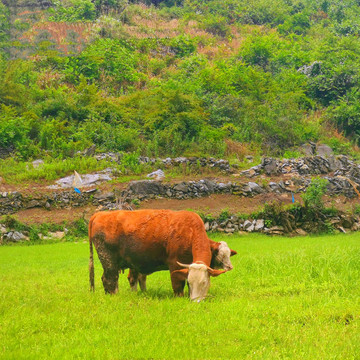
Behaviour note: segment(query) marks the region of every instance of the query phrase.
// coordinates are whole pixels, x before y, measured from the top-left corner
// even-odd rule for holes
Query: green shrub
[[[324,204],[322,198],[326,191],[328,180],[319,177],[317,178],[313,178],[310,184],[303,195],[301,196],[306,210],[312,213],[318,213],[324,209]]]
[[[328,113],[330,118],[340,131],[344,132],[345,135],[350,137],[354,139],[360,145],[360,105],[359,103],[360,97],[358,93],[358,88],[350,90],[347,95],[339,99],[339,101],[329,108]]]
[[[83,238],[88,236],[88,222],[84,218],[80,218],[72,223],[68,228],[68,231],[66,235],[67,238]]]
[[[4,44],[8,41],[10,33],[10,13],[8,8],[1,2],[0,5],[0,45]],[[0,53],[4,50],[3,46],[0,46]]]
[[[171,38],[170,45],[171,47],[178,57],[182,58],[187,56],[191,54],[195,51],[196,47],[196,41],[195,39],[188,36],[181,35],[172,39]]]
[[[94,20],[96,17],[96,9],[94,3],[90,0],[71,0],[70,5],[67,6],[62,4],[59,0],[52,0],[55,7],[48,10],[51,15],[49,18],[50,21],[59,22],[75,22],[81,20]]]
[[[19,117],[16,110],[12,107],[3,105],[0,105],[0,147],[5,148],[13,146],[16,148],[23,142],[28,142],[27,133],[27,128],[24,122],[24,119],[20,118]]]
[[[230,218],[231,214],[232,213],[230,213],[228,208],[226,208],[222,210],[218,217],[218,219],[221,223],[222,222]]]
[[[230,30],[228,24],[228,19],[222,16],[218,16],[211,15],[207,16],[206,16],[203,22],[203,26],[206,31],[214,35],[220,36],[221,37],[225,37],[229,35],[230,34]]]
[[[285,22],[278,27],[280,33],[285,34],[293,33],[299,35],[304,34],[310,27],[310,20],[309,16],[305,13],[296,13],[290,17],[285,20]]]

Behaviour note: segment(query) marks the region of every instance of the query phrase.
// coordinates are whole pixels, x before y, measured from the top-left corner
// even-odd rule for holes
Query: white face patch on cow
[[[205,298],[208,292],[210,285],[210,276],[208,272],[208,267],[204,264],[200,264],[194,263],[189,265],[189,269],[188,278],[190,293],[190,300],[199,302]]]
[[[227,271],[232,270],[233,268],[230,258],[231,255],[231,251],[229,247],[226,242],[222,241],[221,241],[218,249],[218,253],[215,260],[216,260],[216,268],[221,268]]]

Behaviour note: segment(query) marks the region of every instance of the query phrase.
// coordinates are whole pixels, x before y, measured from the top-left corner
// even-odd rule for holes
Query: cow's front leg
[[[105,292],[106,293],[115,294],[118,290],[118,285],[119,271],[118,266],[117,257],[113,249],[109,248],[105,243],[102,238],[101,238],[97,245],[97,251],[99,259],[103,267],[104,273],[103,271],[102,280]]]
[[[171,272],[171,278],[172,286],[175,296],[183,297],[184,295],[184,290],[186,279],[185,280],[183,274],[179,273],[176,270],[175,272]]]
[[[105,268],[102,276],[102,280],[105,292],[105,293],[116,294],[118,291],[118,283],[119,273],[117,269],[115,268]]]

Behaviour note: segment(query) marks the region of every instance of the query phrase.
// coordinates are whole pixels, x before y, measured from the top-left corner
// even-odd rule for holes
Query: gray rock
[[[246,231],[249,232],[253,232],[255,229],[255,225],[253,223],[248,227],[247,226]]]
[[[109,152],[107,153],[103,153],[95,155],[96,160],[100,161],[102,160],[106,160],[116,162],[120,162],[120,154],[118,153]]]
[[[321,69],[322,61],[315,61],[309,65],[304,65],[296,70],[299,72],[304,74],[308,77],[313,77],[318,75],[321,73]]]
[[[249,182],[243,189],[244,192],[254,194],[259,194],[264,192],[263,188],[258,185],[257,183],[253,182]]]
[[[129,192],[130,190],[133,194],[146,195],[150,194],[157,195],[163,195],[166,193],[166,189],[164,185],[163,185],[159,182],[151,180],[142,180],[138,181],[132,181],[129,185]]]
[[[188,159],[185,157],[178,157],[174,159],[175,164],[176,163],[180,163],[179,164],[188,162]]]
[[[317,146],[316,151],[317,155],[322,156],[328,157],[332,155],[333,154],[333,150],[327,145],[323,144],[321,144]]]
[[[207,189],[208,187],[209,192],[213,193],[214,192],[216,187],[216,183],[210,180],[206,179],[202,180],[199,181],[202,182],[206,185]]]
[[[178,191],[184,192],[188,192],[189,188],[188,184],[186,182],[183,182],[179,183],[173,186],[173,190]]]
[[[1,224],[0,225],[0,234],[5,234],[7,231],[5,226]]]
[[[95,154],[96,149],[96,145],[93,144],[93,145],[89,147],[89,148],[84,151],[84,155],[87,156],[94,156]]]
[[[229,184],[222,183],[218,183],[217,186],[217,190],[221,192],[228,190],[231,188],[231,184],[227,183]]]
[[[87,187],[94,186],[103,182],[112,180],[111,174],[112,170],[113,169],[106,169],[103,171],[98,173],[81,175],[82,185],[83,187]],[[55,182],[55,185],[48,186],[48,188],[52,189],[67,188],[71,188],[73,187],[74,175],[71,175],[60,179]]]
[[[147,177],[152,178],[154,178],[156,180],[161,180],[165,178],[165,173],[160,169],[157,170],[147,175]]]
[[[18,242],[26,239],[26,236],[20,232],[16,231],[11,231],[4,235],[4,240],[10,242]]]
[[[256,221],[254,229],[256,231],[260,231],[264,229],[265,225],[264,221],[263,219],[260,219],[256,220]]]
[[[66,233],[62,231],[59,231],[55,232],[51,232],[50,231],[49,236],[53,238],[60,239],[64,238],[65,234]]]
[[[254,224],[250,221],[248,220],[246,220],[243,224],[243,229],[246,230],[251,226]]]
[[[39,201],[35,200],[31,200],[27,205],[26,208],[28,209],[37,207],[41,207],[41,203]]]
[[[274,226],[270,228],[265,231],[264,232],[270,235],[283,235],[284,233],[284,228],[281,226]]]
[[[164,159],[163,162],[163,163],[167,165],[171,165],[172,161],[172,159],[168,157],[169,158]]]
[[[103,193],[99,192],[94,195],[94,199],[95,199],[101,202],[104,201],[108,201],[115,200],[115,196],[113,192],[111,192]]]
[[[268,185],[272,192],[280,193],[281,191],[281,189],[278,184],[274,182],[270,182]]]
[[[304,230],[300,228],[299,228],[295,230],[296,235],[302,236],[306,236],[307,234],[308,233]]]
[[[277,160],[273,158],[263,158],[262,161],[261,165],[267,175],[274,175],[278,173],[278,171]]]
[[[43,163],[44,165],[44,161],[40,159],[36,160],[32,162],[33,168],[37,168],[41,166]]]
[[[219,226],[217,222],[215,221],[213,221],[211,225],[211,229],[212,231],[216,231],[217,230]]]
[[[305,144],[301,145],[300,149],[303,154],[307,156],[313,156],[314,154],[314,147],[312,145],[308,144]]]

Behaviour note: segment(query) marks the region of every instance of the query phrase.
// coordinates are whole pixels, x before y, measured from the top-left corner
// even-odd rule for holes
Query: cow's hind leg
[[[146,275],[142,274],[137,271],[133,269],[131,269],[129,270],[128,279],[129,283],[132,291],[137,291],[137,284],[139,283],[141,291],[146,291]]]
[[[132,291],[137,291],[138,276],[139,274],[136,270],[132,269],[129,269],[128,278],[129,284]]]
[[[140,287],[141,291],[146,291],[146,275],[139,273],[138,280]]]
[[[115,250],[106,245],[104,241],[99,241],[98,243],[97,250],[98,256],[101,263],[104,271],[102,276],[102,280],[105,292],[106,293],[115,294],[118,290],[118,285],[119,271],[116,252]]]

